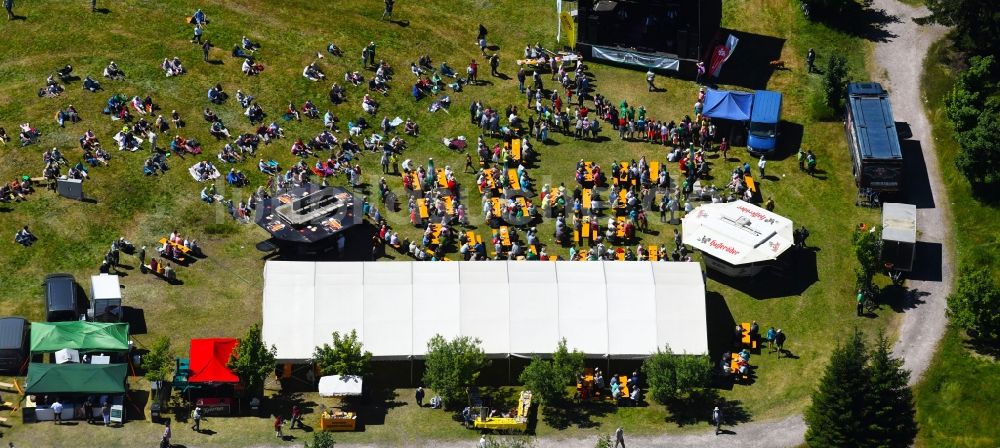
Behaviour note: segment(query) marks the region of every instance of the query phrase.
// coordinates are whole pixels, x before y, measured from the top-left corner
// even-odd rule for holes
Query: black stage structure
[[[711,51],[712,44],[718,37],[722,15],[722,0],[578,0],[576,17],[577,27],[577,50],[587,58],[680,74],[685,77],[694,77],[697,60],[704,60],[708,66],[707,53]]]
[[[290,188],[260,202],[256,208],[254,222],[272,235],[268,242],[283,255],[295,257],[312,256],[338,257],[349,250],[348,245],[352,239],[352,232],[363,226],[362,206],[352,193],[337,187],[324,187],[308,184],[301,187]]]

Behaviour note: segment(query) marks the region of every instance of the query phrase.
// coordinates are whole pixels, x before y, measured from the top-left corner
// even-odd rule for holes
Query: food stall
[[[695,208],[682,219],[683,243],[703,252],[706,267],[732,277],[748,277],[753,276],[778,263],[778,257],[793,245],[794,239],[792,221],[758,206],[742,201],[726,203],[708,203]]]
[[[474,415],[472,424],[472,428],[484,430],[501,431],[514,431],[523,432],[527,430],[528,418],[532,402],[532,393],[529,391],[522,391],[519,398],[517,408],[507,413],[501,413],[497,416],[497,410],[491,410],[485,407],[478,408],[478,415]]]
[[[232,338],[210,338],[208,339],[191,339],[190,359],[178,359],[172,386],[180,390],[195,406],[201,407],[204,415],[226,416],[236,414],[235,400],[239,377],[226,366],[239,341]]]
[[[895,281],[900,273],[911,272],[915,255],[917,231],[916,222],[916,206],[911,204],[893,203],[884,203],[882,210],[881,260],[890,272],[899,273],[893,276]]]
[[[61,415],[63,420],[85,419],[83,403],[89,398],[94,405],[93,416],[100,419],[100,405],[105,402],[114,407],[122,406],[126,389],[127,364],[88,364],[66,363],[62,364],[30,363],[25,383],[25,421],[54,421],[54,414],[51,408],[52,401],[57,397],[63,408]]]
[[[350,375],[321,376],[319,383],[319,394],[323,397],[357,397],[362,395],[363,387],[362,377]],[[320,417],[320,428],[324,431],[355,431],[357,422],[357,413],[337,407],[323,408]]]

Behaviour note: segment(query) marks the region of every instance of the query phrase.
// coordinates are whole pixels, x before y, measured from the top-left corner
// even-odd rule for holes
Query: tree
[[[856,288],[862,290],[868,290],[871,284],[875,273],[883,268],[880,255],[881,245],[881,230],[879,226],[875,226],[869,231],[856,231],[853,236],[852,243],[858,264],[856,271]]]
[[[846,93],[847,75],[846,61],[842,56],[834,55],[829,58],[826,71],[823,74],[823,84],[826,101],[828,106],[837,111],[840,111]]]
[[[325,344],[314,349],[313,359],[323,373],[329,375],[347,375],[366,376],[370,374],[372,353],[363,350],[362,344],[359,340],[356,331],[352,330],[349,334],[342,337],[337,331],[332,334],[333,345]]]
[[[991,186],[1000,183],[1000,112],[994,111],[980,115],[977,125],[969,131],[958,133],[957,138],[962,150],[955,160],[956,166],[978,193],[982,193],[986,190],[985,186]]]
[[[228,364],[229,368],[240,378],[248,394],[258,394],[262,392],[265,379],[274,372],[276,352],[276,346],[267,347],[262,339],[260,324],[254,324],[248,330],[244,337],[240,338],[237,345],[232,354]]]
[[[446,405],[451,406],[461,402],[465,397],[467,387],[474,385],[481,371],[488,363],[486,356],[480,345],[482,341],[463,336],[454,338],[450,341],[446,340],[440,335],[436,335],[428,341],[425,363],[424,383],[442,397]]]
[[[143,364],[145,368],[145,373],[144,377],[151,382],[162,380],[169,375],[174,365],[174,356],[169,338],[162,336],[156,339],[145,356]]]
[[[928,17],[917,19],[918,23],[934,22],[953,27],[952,36],[956,46],[960,49],[971,54],[988,55],[1000,53],[1000,16],[997,12],[995,0],[925,0],[926,5],[932,14]]]
[[[869,367],[871,374],[869,381],[868,405],[870,412],[869,417],[864,420],[868,423],[868,446],[891,447],[908,447],[912,445],[917,432],[912,392],[908,385],[909,371],[902,369],[902,360],[892,357],[889,343],[884,334],[880,333],[870,357]]]
[[[566,394],[566,383],[557,370],[558,370],[552,361],[544,360],[537,356],[535,356],[522,372],[518,378],[540,403],[549,404],[564,399]]]
[[[865,393],[867,389],[870,370],[867,364],[867,350],[861,333],[855,330],[851,338],[844,345],[839,345],[833,350],[829,363],[817,389],[812,396],[812,402],[805,412],[805,421],[808,427],[805,438],[808,445],[812,447],[855,446],[866,446],[867,442],[864,419],[865,413]]]
[[[576,350],[569,351],[564,337],[558,344],[551,361],[544,360],[536,356],[522,372],[519,378],[528,390],[532,391],[533,395],[542,403],[553,403],[567,398],[567,385],[575,381],[576,375],[583,370],[584,362],[584,354]]]
[[[946,114],[951,121],[956,132],[961,133],[973,129],[983,113],[995,110],[995,104],[986,102],[990,93],[995,87],[991,81],[994,75],[995,61],[994,56],[973,56],[969,61],[969,67],[958,75],[951,93],[945,98]]]
[[[708,356],[677,354],[673,353],[668,344],[663,351],[659,350],[643,362],[642,370],[650,387],[650,396],[659,403],[666,404],[672,401],[683,398],[706,387],[710,383],[712,366]]]
[[[584,368],[584,354],[574,348],[572,351],[568,351],[566,339],[562,338],[558,344],[556,349],[553,353],[552,360],[555,373],[562,381],[564,385],[575,382],[577,374],[581,373]]]
[[[982,267],[977,269],[966,269],[961,272],[955,291],[948,298],[948,315],[953,323],[974,333],[978,337],[985,339],[1000,339],[1000,315],[997,311],[1000,307],[1000,288],[994,280],[988,267]]]

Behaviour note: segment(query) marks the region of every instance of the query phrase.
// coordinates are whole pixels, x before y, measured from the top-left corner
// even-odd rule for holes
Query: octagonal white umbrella
[[[726,203],[708,203],[695,208],[682,219],[683,243],[735,266],[775,259],[793,245],[793,224],[791,220],[744,201],[737,201]]]

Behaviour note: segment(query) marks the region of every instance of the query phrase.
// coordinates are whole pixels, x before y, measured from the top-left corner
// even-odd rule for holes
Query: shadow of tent
[[[943,248],[941,244],[921,241],[917,241],[915,250],[914,263],[911,273],[907,276],[911,279],[916,280],[940,282],[942,278]]]
[[[767,269],[754,277],[744,278],[731,277],[710,269],[707,270],[708,278],[743,292],[756,299],[767,299],[802,295],[808,288],[819,280],[817,265],[817,248],[812,248],[801,250],[793,248],[778,258],[780,262],[773,268]]]
[[[714,363],[722,353],[730,351],[733,345],[733,329],[736,323],[735,319],[724,298],[721,294],[713,291],[706,291],[706,315],[708,334],[708,349]]]
[[[718,42],[723,45],[726,38],[730,33],[739,39],[736,49],[722,68],[720,76],[716,81],[721,84],[728,84],[753,89],[765,89],[775,69],[769,62],[781,59],[781,54],[785,39],[776,37],[726,29],[720,29]]]
[[[144,310],[140,308],[136,308],[128,306],[122,306],[122,312],[123,316],[122,321],[129,324],[129,334],[146,334],[148,330],[144,314]]]

